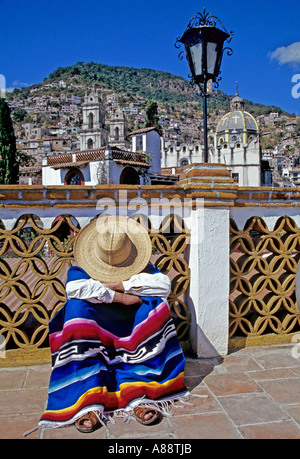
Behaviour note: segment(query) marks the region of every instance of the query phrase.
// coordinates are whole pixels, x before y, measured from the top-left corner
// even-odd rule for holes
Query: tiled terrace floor
[[[134,421],[127,424],[120,418],[115,418],[115,424],[109,424],[107,434],[103,427],[91,434],[81,434],[73,427],[46,431],[38,430],[25,438],[66,439],[123,439],[163,439],[167,440],[196,439],[300,439],[300,356],[292,345],[286,345],[244,349],[234,352],[224,358],[204,359],[187,359],[185,372],[186,383],[192,394],[208,395],[207,398],[191,397],[192,406],[187,406],[183,408],[173,409],[173,416],[165,419],[159,424],[146,427]],[[21,438],[23,433],[35,427],[45,406],[50,370],[49,365],[0,369],[0,439]]]

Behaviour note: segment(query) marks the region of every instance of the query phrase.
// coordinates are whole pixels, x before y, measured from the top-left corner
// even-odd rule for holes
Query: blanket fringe
[[[112,416],[119,418],[123,418],[125,423],[129,423],[133,420],[136,420],[134,413],[134,409],[138,406],[145,408],[153,408],[159,412],[165,417],[171,417],[172,415],[171,408],[183,408],[186,406],[193,406],[194,404],[189,402],[191,397],[206,398],[209,396],[205,395],[191,394],[189,392],[173,398],[156,401],[143,398],[135,401],[126,408],[104,413],[94,407],[89,410],[95,413],[101,425],[105,428],[107,437],[109,432],[107,426],[109,423],[116,424]],[[67,427],[74,424],[74,422],[84,414],[83,412],[70,422],[62,424],[48,423],[44,423],[22,434],[24,438],[39,429],[47,430]]]
[[[29,435],[39,429],[39,426],[36,426],[36,427],[24,433],[23,432],[23,437],[25,437]]]

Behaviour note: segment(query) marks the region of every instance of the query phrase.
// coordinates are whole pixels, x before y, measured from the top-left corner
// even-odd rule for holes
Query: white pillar
[[[208,358],[220,355],[226,355],[228,350],[229,306],[229,208],[212,208],[206,207],[192,212],[191,219],[191,239],[189,255],[189,264],[191,271],[190,289],[187,301],[189,309],[192,315],[191,330],[191,337],[192,347],[197,357]]]

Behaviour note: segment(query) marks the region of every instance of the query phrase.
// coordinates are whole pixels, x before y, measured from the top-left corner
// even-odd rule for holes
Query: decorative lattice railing
[[[285,342],[288,335],[300,332],[300,313],[295,294],[295,278],[300,256],[300,230],[293,219],[287,216],[278,218],[273,229],[269,229],[263,218],[257,217],[251,217],[242,228],[238,228],[235,221],[231,219],[230,232],[230,312],[230,335],[232,346],[240,339],[245,342],[250,339],[257,344],[262,344],[272,342]]]
[[[54,218],[50,229],[44,229],[41,219],[37,215],[31,214],[23,214],[11,230],[7,230],[1,220],[0,223],[0,349],[30,351],[48,346],[48,322],[63,305],[66,299],[64,287],[68,269],[74,262],[73,249],[74,241],[81,228],[75,217],[71,215],[63,214]],[[168,299],[179,337],[182,342],[187,341],[190,324],[190,315],[184,300],[185,293],[188,287],[190,276],[189,267],[183,256],[189,239],[189,234],[183,222],[175,214],[164,218],[158,229],[154,228],[148,219],[139,218],[140,222],[147,228],[151,238],[153,247],[152,262],[172,278],[172,291]]]

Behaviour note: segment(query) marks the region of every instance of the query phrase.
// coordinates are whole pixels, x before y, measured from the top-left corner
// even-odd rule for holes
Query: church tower
[[[240,110],[238,111],[243,111],[244,109],[244,105],[245,105],[244,101],[239,95],[238,86],[238,82],[236,82],[236,92],[235,97],[231,99],[230,105],[231,111]]]
[[[110,117],[109,121],[110,127],[110,131],[109,142],[112,147],[114,146],[121,149],[130,150],[131,148],[131,143],[128,139],[128,122],[126,116],[124,112],[120,107],[117,106],[112,108]]]
[[[80,150],[96,149],[108,145],[108,131],[104,129],[105,123],[105,108],[103,102],[98,94],[97,90],[93,88],[90,94],[85,93],[84,103],[82,104],[83,120],[82,128],[80,132]]]

